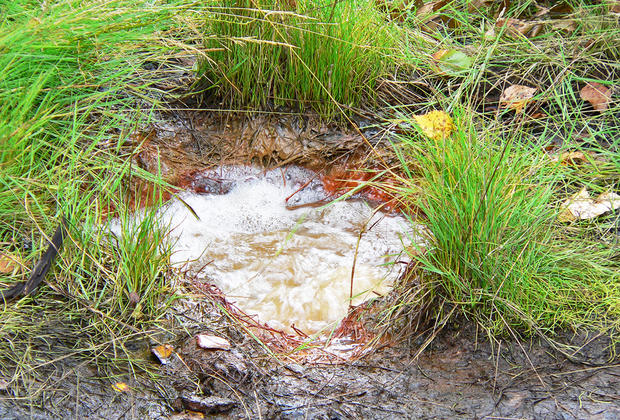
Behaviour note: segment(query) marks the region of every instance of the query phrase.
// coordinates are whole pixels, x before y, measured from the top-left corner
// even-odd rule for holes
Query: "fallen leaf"
[[[448,50],[443,48],[432,55],[438,71],[441,74],[453,76],[464,76],[467,71],[472,67],[472,59],[463,52],[452,49]]]
[[[196,337],[196,342],[198,346],[204,349],[223,350],[228,350],[232,347],[229,341],[223,338],[214,335],[198,334]]]
[[[562,15],[566,15],[574,12],[573,8],[568,2],[564,1],[565,2],[560,2],[556,4],[549,9],[550,14],[555,16]]]
[[[566,166],[577,166],[582,165],[588,163],[588,158],[583,152],[579,151],[570,151],[568,152],[563,152],[558,156],[554,156],[553,161],[557,161]]]
[[[430,15],[437,11],[447,4],[447,0],[442,0],[438,1],[432,1],[418,8],[416,12],[416,17],[431,19]]]
[[[548,8],[537,4],[536,7],[537,11],[534,15],[535,18],[540,18],[546,15],[550,12],[550,9]]]
[[[22,270],[25,265],[21,258],[19,256],[7,253],[2,253],[4,254],[0,254],[0,274],[16,274],[22,271]]]
[[[163,344],[165,345],[160,345],[155,347],[151,350],[152,352],[163,365],[167,364],[169,360],[168,360],[172,354],[174,350],[174,347],[168,344]]]
[[[438,1],[432,1],[416,9],[416,15],[419,19],[421,24],[422,29],[428,32],[434,31],[440,26],[440,22],[445,21],[446,17],[441,15],[438,11],[447,4],[448,0],[442,0]],[[451,19],[447,19],[451,21]]]
[[[495,1],[496,0],[472,0],[468,2],[468,11],[471,12],[479,10],[479,9],[491,6]]]
[[[129,386],[126,383],[122,382],[118,382],[114,384],[113,383],[112,387],[115,391],[120,392],[125,392],[129,390]]]
[[[525,107],[534,96],[537,90],[538,89],[520,85],[511,85],[503,91],[500,97],[500,105],[502,105],[506,108],[513,109],[518,113],[523,111]]]
[[[510,7],[511,0],[474,0],[467,2],[469,13],[479,12],[483,9],[490,9],[494,10],[493,17],[503,16]]]
[[[608,7],[610,11],[611,12],[616,13],[620,13],[620,1],[614,0],[608,2]]]
[[[595,199],[591,198],[589,193],[585,187],[567,200],[561,205],[558,220],[561,222],[569,222],[580,219],[585,220],[595,218],[609,211],[620,208],[620,195],[610,192],[602,193]]]
[[[577,27],[577,25],[575,21],[570,19],[563,19],[561,20],[555,20],[551,22],[551,27],[556,30],[563,31],[567,33],[571,33],[575,31]]]
[[[538,22],[529,22],[518,19],[510,18],[499,18],[496,22],[496,28],[506,27],[506,33],[514,37],[526,36],[527,37],[533,37],[537,35],[542,28],[542,24]]]
[[[441,49],[439,50],[433,54],[432,53],[432,58],[437,61],[441,59],[449,50],[445,49]]]
[[[606,110],[611,99],[612,94],[610,89],[603,85],[599,83],[595,82],[589,82],[581,89],[580,94],[581,99],[590,102],[594,109],[602,112]]]
[[[416,122],[424,134],[433,140],[437,140],[448,137],[454,129],[454,124],[452,118],[445,112],[436,110],[420,116],[413,116]]]

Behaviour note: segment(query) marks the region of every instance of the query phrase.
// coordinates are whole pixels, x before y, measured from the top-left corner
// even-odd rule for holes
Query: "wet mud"
[[[297,115],[227,116],[187,111],[173,116],[165,115],[131,137],[131,147],[139,147],[134,160],[138,166],[152,173],[159,173],[174,185],[187,186],[185,178],[191,178],[193,173],[223,165],[240,164],[252,164],[271,169],[293,163],[310,169],[319,170],[348,162],[364,162],[371,166],[369,159],[379,156],[391,156],[389,142],[385,132],[366,121],[357,122],[363,127],[359,130],[345,129],[340,126],[323,122],[316,117]]]
[[[295,115],[229,116],[191,111],[162,116],[151,124],[132,135],[127,146],[133,153],[132,161],[135,167],[160,176],[168,183],[175,187],[164,192],[164,198],[169,199],[174,192],[189,191],[200,193],[225,193],[232,187],[224,181],[203,176],[207,172],[217,167],[228,165],[249,165],[272,170],[294,164],[316,172],[319,176],[324,187],[334,198],[357,187],[369,180],[389,182],[389,178],[383,174],[386,168],[392,168],[398,163],[391,144],[394,135],[366,120],[355,121],[361,129],[347,129],[335,124],[328,124],[313,116]],[[153,201],[153,185],[133,178],[130,183],[130,201],[140,206],[147,205]],[[390,210],[401,207],[383,190],[369,185],[360,192],[369,200],[382,203]]]
[[[421,341],[389,346],[355,360],[325,359],[321,362],[305,363],[283,356],[272,358],[247,334],[233,327],[213,309],[207,315],[212,321],[206,324],[203,319],[193,319],[189,333],[211,333],[228,339],[232,344],[231,350],[206,350],[198,347],[194,335],[190,334],[173,342],[174,351],[164,366],[155,357],[150,361],[158,376],[158,380],[132,379],[128,372],[113,378],[100,378],[92,367],[63,363],[44,380],[51,386],[40,400],[30,406],[17,400],[0,400],[0,416],[5,419],[35,418],[142,419],[250,418],[279,419],[349,419],[353,418],[384,419],[506,418],[515,419],[615,419],[620,417],[620,362],[600,364],[573,362],[557,354],[547,343],[537,340],[521,341],[503,340],[492,343],[467,322],[444,329],[418,358],[413,357]],[[592,358],[604,362],[608,356],[607,342],[594,340],[584,350]],[[111,386],[115,381],[126,381],[129,391],[115,392]],[[196,308],[185,314],[189,322]]]
[[[304,363],[294,357],[281,356],[279,360],[257,356],[260,352],[257,344],[246,335],[229,333],[227,337],[237,343],[230,352],[199,349],[191,336],[181,344],[185,365],[173,361],[162,369],[172,377],[191,376],[201,395],[211,398],[216,397],[235,402],[226,415],[235,418],[292,418],[335,419],[362,418],[374,419],[407,418],[537,418],[559,419],[588,418],[613,419],[620,415],[620,360],[609,364],[609,343],[602,339],[592,341],[590,337],[573,337],[573,341],[587,343],[582,350],[583,361],[571,361],[560,355],[545,342],[535,339],[527,341],[508,340],[490,341],[467,320],[442,330],[428,349],[416,358],[416,353],[425,337],[413,342],[390,345],[354,360],[346,360],[336,357],[325,357],[313,363]],[[190,381],[184,380],[167,394],[178,396],[171,405],[177,409],[188,409],[185,399],[197,391],[186,386]],[[173,418],[183,418],[189,414],[185,411]]]

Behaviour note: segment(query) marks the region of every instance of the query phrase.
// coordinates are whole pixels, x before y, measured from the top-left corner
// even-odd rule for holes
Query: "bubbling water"
[[[264,172],[251,167],[222,167],[215,171],[205,172],[194,181],[205,194],[183,193],[180,200],[172,200],[162,212],[162,221],[170,225],[173,244],[173,264],[193,271],[199,278],[216,285],[241,309],[273,327],[290,331],[292,326],[310,334],[327,333],[346,316],[348,307],[388,292],[404,266],[393,262],[409,261],[401,253],[403,247],[411,243],[412,228],[404,217],[377,212],[367,203],[361,200],[336,201],[320,208],[302,205],[326,199],[326,194],[314,173],[296,166]],[[351,280],[353,284],[353,300],[350,299]],[[199,219],[188,208],[189,204]]]

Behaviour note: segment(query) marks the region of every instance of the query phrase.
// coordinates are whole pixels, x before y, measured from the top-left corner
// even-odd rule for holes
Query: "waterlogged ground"
[[[251,337],[261,330],[232,322],[229,302],[289,333],[293,324],[312,334],[346,314],[352,265],[357,248],[355,294],[366,291],[377,297],[387,292],[404,259],[396,251],[415,236],[399,216],[379,213],[363,197],[323,208],[321,203],[332,198],[313,174],[329,175],[330,165],[345,167],[368,157],[368,145],[360,136],[299,117],[276,117],[215,119],[198,113],[163,119],[135,137],[135,144],[143,144],[134,163],[147,170],[161,173],[175,186],[184,202],[171,200],[163,211],[177,246],[172,262],[189,270],[187,277],[178,280],[188,293],[167,315],[167,332],[149,340],[122,343],[138,359],[148,359],[147,366],[154,376],[126,371],[110,376],[86,360],[67,357],[56,360],[23,382],[32,390],[31,397],[18,399],[0,382],[0,418],[171,419],[193,418],[344,419],[471,418],[620,419],[620,362],[606,341],[585,335],[566,335],[560,340],[584,347],[570,360],[539,338],[521,342],[513,338],[492,341],[466,319],[443,330],[423,353],[415,357],[427,336],[385,345],[361,357],[347,358],[360,352],[365,336],[356,344],[342,334],[311,349],[293,352],[295,341],[268,330],[276,357]],[[196,334],[212,334],[230,341],[230,350],[206,350],[197,346]],[[173,351],[164,364],[151,353],[154,346],[168,344]],[[367,130],[371,145],[381,152],[385,142]],[[249,162],[272,170],[231,166]],[[143,184],[134,190],[135,196],[149,191]],[[286,168],[291,163],[313,169]],[[117,383],[128,384],[126,389],[112,388]],[[302,308],[318,306],[317,314]],[[301,256],[315,259],[306,264]]]
[[[413,353],[421,341],[385,348],[356,361],[305,364],[283,358],[279,361],[265,356],[263,350],[244,333],[226,326],[224,321],[214,319],[208,324],[196,322],[191,332],[211,332],[227,338],[234,344],[229,351],[209,351],[198,348],[193,337],[180,338],[175,344],[175,352],[166,366],[153,359],[151,364],[161,375],[156,382],[144,379],[132,380],[130,374],[122,374],[115,378],[100,378],[92,367],[67,362],[59,363],[44,380],[50,387],[40,401],[31,405],[24,401],[0,400],[0,418],[7,419],[87,418],[92,419],[178,419],[203,418],[190,411],[201,411],[206,418],[323,419],[421,419],[469,418],[552,419],[616,419],[620,417],[620,364],[605,364],[605,342],[593,341],[583,349],[590,357],[583,363],[574,363],[557,354],[545,343],[535,340],[523,342],[507,341],[491,346],[487,338],[476,334],[476,329],[464,324],[443,331],[420,357],[414,360]],[[121,379],[131,387],[125,392],[113,391],[112,384]]]

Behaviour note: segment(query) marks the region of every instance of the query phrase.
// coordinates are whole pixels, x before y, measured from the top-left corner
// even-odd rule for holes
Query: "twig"
[[[31,274],[30,278],[25,282],[21,282],[10,288],[0,291],[0,295],[4,303],[13,298],[23,295],[28,295],[36,289],[44,279],[52,264],[55,258],[62,246],[67,227],[67,222],[65,217],[63,217],[52,238],[47,249],[37,263]]]

